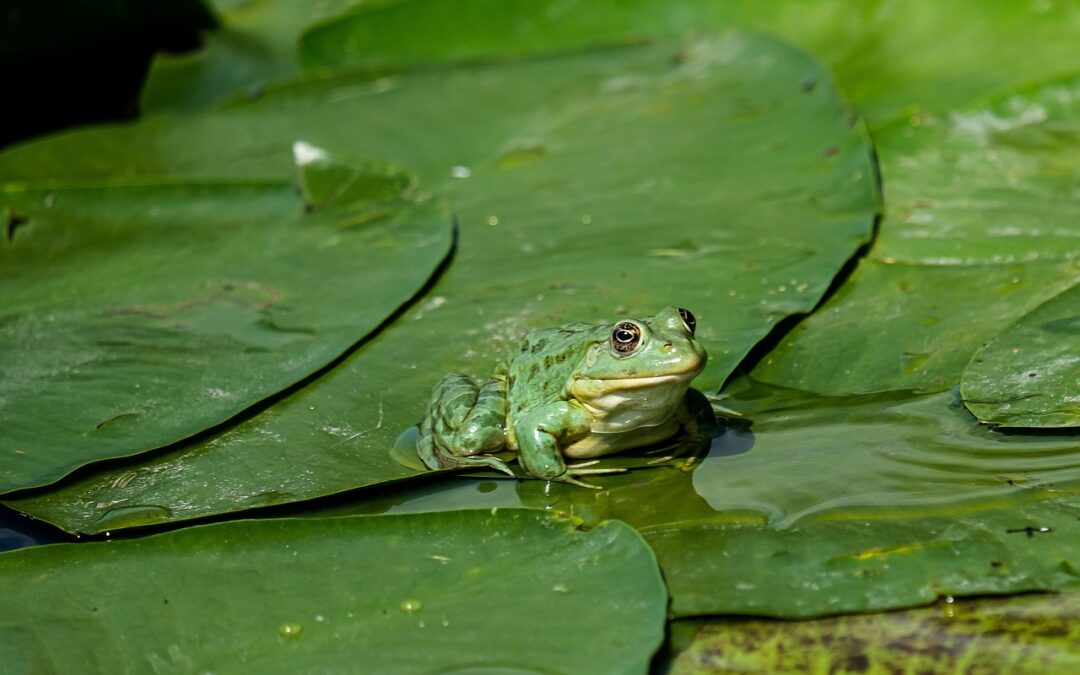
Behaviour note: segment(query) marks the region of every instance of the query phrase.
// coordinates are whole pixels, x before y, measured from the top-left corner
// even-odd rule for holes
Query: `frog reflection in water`
[[[693,423],[684,403],[690,381],[705,368],[707,352],[694,338],[696,319],[687,309],[668,307],[652,318],[597,325],[578,323],[527,333],[515,355],[491,379],[481,383],[461,374],[448,375],[437,385],[419,429],[417,451],[428,468],[488,467],[514,475],[502,460],[489,454],[504,450],[516,451],[523,471],[531,477],[592,487],[576,477],[614,471],[586,468],[595,461],[568,466],[565,459],[589,459],[662,442]]]

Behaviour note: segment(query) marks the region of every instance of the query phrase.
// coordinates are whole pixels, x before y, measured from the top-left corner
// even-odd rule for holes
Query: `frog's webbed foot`
[[[599,459],[575,464],[570,464],[566,465],[566,472],[553,480],[557,482],[562,482],[590,489],[598,490],[603,488],[602,487],[583,480],[579,480],[578,477],[627,473],[628,469],[619,467],[605,468],[589,468],[599,463]]]
[[[728,419],[746,419],[745,414],[741,412],[725,406],[715,401],[710,399],[713,411],[717,416]]]
[[[645,466],[655,466],[669,464],[682,471],[689,471],[708,451],[712,440],[711,436],[700,433],[695,428],[678,437],[674,443],[664,445],[645,453],[647,455],[661,455],[648,460]]]
[[[669,442],[645,453],[649,455],[662,455],[646,461],[648,466],[653,466],[670,463],[682,471],[688,471],[709,451],[713,437],[718,429],[718,421],[706,397],[695,390],[690,390],[684,403],[676,412],[676,418],[684,431]]]
[[[463,468],[470,469],[478,469],[487,468],[504,473],[511,477],[515,477],[514,473],[504,461],[495,456],[487,455],[458,456],[437,443],[431,435],[427,435],[421,430],[417,445],[417,453],[423,463],[431,470]]]
[[[490,380],[480,385],[465,375],[453,374],[447,376],[435,387],[427,412],[418,429],[417,454],[429,469],[464,468],[489,468],[514,476],[512,471],[501,459],[484,453],[497,451],[505,447],[504,427],[506,412],[505,384],[500,380]]]

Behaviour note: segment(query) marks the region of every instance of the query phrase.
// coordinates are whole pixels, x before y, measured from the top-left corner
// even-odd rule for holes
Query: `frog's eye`
[[[641,337],[641,328],[632,322],[621,322],[615,326],[611,336],[611,343],[613,348],[620,353],[629,353],[635,350],[640,343]]]
[[[692,312],[684,308],[678,308],[678,312],[686,327],[691,335],[692,337],[695,333],[696,327],[696,319]]]

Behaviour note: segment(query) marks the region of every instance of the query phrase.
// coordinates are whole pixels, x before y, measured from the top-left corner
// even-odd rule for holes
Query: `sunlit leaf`
[[[1080,53],[1075,48],[1075,35],[1080,26],[1080,8],[1070,3],[956,0],[942,4],[909,0],[877,0],[872,2],[779,0],[765,3],[754,0],[451,0],[372,1],[340,0],[313,3],[302,0],[214,0],[213,4],[223,28],[207,36],[207,48],[194,54],[161,56],[153,63],[143,98],[143,110],[198,109],[235,93],[257,98],[269,82],[296,75],[302,61],[312,69],[394,67],[535,54],[674,37],[697,31],[743,26],[774,33],[811,52],[829,66],[837,81],[873,127],[886,122],[916,104],[934,111],[944,111],[987,93],[1037,79],[1070,73],[1080,67]]]
[[[688,306],[698,317],[698,337],[711,353],[709,366],[696,385],[715,390],[747,352],[784,317],[813,308],[844,263],[869,236],[877,204],[868,141],[815,62],[784,44],[753,34],[731,33],[683,42],[598,51],[558,58],[427,72],[374,83],[345,77],[298,83],[219,115],[93,132],[28,147],[0,162],[0,175],[14,165],[36,167],[42,154],[67,159],[67,170],[82,176],[101,170],[83,157],[87,147],[168,145],[170,151],[131,160],[128,171],[188,173],[224,161],[223,142],[245,158],[233,171],[280,170],[271,149],[287,138],[301,138],[310,146],[385,158],[418,174],[420,195],[427,190],[449,196],[461,228],[459,247],[454,263],[422,303],[320,380],[227,431],[140,464],[123,466],[70,483],[64,490],[7,502],[67,529],[89,532],[295,501],[415,475],[388,456],[396,436],[419,420],[434,384],[449,371],[488,375],[525,331],[575,321],[604,322],[627,316],[650,316],[666,305]],[[204,138],[207,154],[189,153],[188,138]]]
[[[872,2],[780,0],[696,0],[692,2],[661,0],[411,0],[404,2],[365,5],[310,26],[300,40],[301,60],[310,69],[405,66],[546,53],[555,51],[643,41],[732,26],[749,26],[781,36],[825,61],[839,85],[874,127],[917,105],[939,113],[993,91],[1039,79],[1071,73],[1080,67],[1080,52],[1075,47],[1075,36],[1080,27],[1080,7],[1070,3],[955,0],[948,2],[921,2],[917,0],[876,0]]]
[[[949,117],[916,114],[875,134],[885,184],[886,210],[877,242],[839,293],[783,340],[754,371],[755,378],[833,395],[903,389],[936,392],[956,385],[973,353],[1019,318],[1076,283],[1080,276],[1080,207],[1074,187],[1080,178],[1080,79],[1073,77],[1005,95],[991,103],[955,112]]]
[[[95,460],[133,455],[177,442],[222,422],[324,366],[377,327],[421,289],[451,249],[452,226],[444,204],[411,202],[400,195],[366,200],[378,205],[380,218],[373,221],[356,201],[306,215],[290,181],[189,179],[58,182],[42,178],[35,182],[0,184],[0,208],[8,211],[8,236],[0,246],[0,294],[5,300],[0,318],[0,462],[0,492],[43,485]],[[140,152],[140,147],[116,146],[114,153]]]
[[[984,422],[1009,427],[1080,427],[1080,286],[1075,286],[1029,313],[976,353],[963,375],[962,389],[967,407]]]
[[[286,673],[311,672],[585,672],[646,673],[651,655],[662,641],[667,596],[652,553],[631,528],[613,521],[586,532],[549,514],[521,510],[464,512],[384,518],[298,519],[237,522],[194,528],[139,540],[45,546],[0,554],[0,663],[10,673],[231,672]]]

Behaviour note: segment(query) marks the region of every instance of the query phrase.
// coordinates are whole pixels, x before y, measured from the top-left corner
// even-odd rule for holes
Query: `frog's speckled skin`
[[[574,324],[531,332],[524,337],[516,354],[490,381],[478,383],[463,375],[450,375],[437,385],[419,431],[418,454],[430,469],[481,465],[509,472],[502,460],[485,454],[506,449],[516,451],[525,473],[538,478],[578,483],[573,477],[591,472],[567,467],[563,458],[592,458],[656,443],[675,435],[685,420],[683,403],[691,379],[703,370],[707,358],[704,348],[693,339],[693,317],[688,311],[669,306],[651,319],[620,321],[605,325]]]

